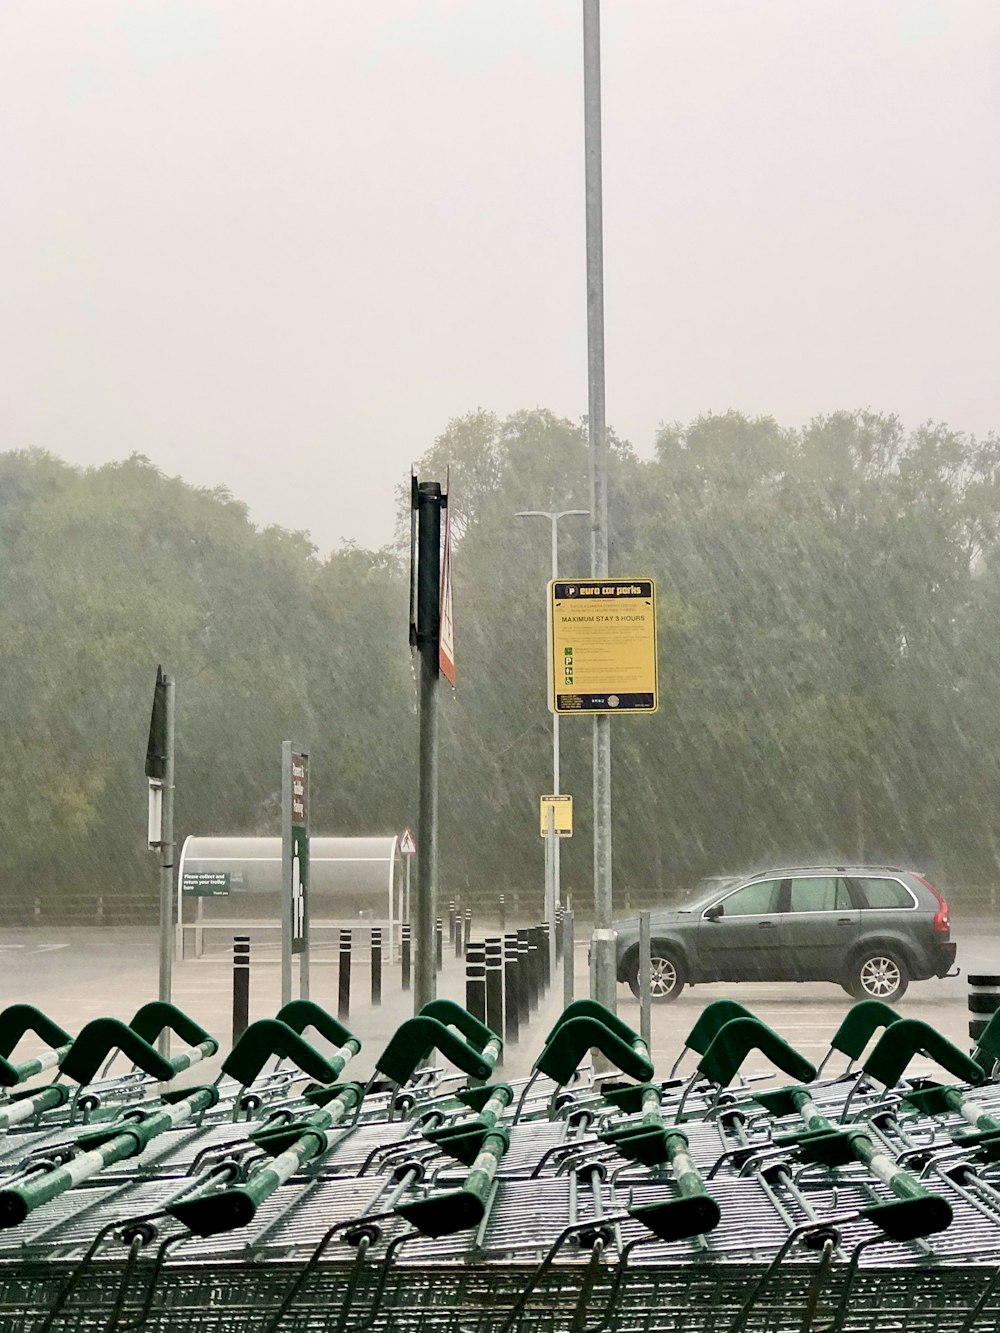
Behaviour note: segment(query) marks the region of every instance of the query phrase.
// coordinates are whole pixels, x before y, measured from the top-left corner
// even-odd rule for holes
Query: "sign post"
[[[655,585],[651,579],[619,579],[606,577],[606,549],[602,561],[595,561],[594,577],[587,579],[553,579],[549,585],[548,613],[549,627],[549,709],[556,714],[590,714],[594,719],[595,928],[592,940],[592,996],[613,1010],[615,1002],[615,956],[612,914],[610,742],[609,718],[618,713],[655,713],[658,703]]]
[[[545,882],[544,917],[549,923],[549,941],[550,975],[554,974],[556,962],[556,942],[555,925],[558,900],[557,861],[559,838],[573,836],[573,797],[566,794],[551,794],[540,797],[541,834],[545,841]]]
[[[441,664],[442,575],[441,560],[441,517],[448,501],[439,482],[419,482],[415,475],[411,476],[411,588],[410,643],[419,655],[418,823],[417,906],[415,927],[414,1014],[436,997],[435,934],[437,884],[438,784],[438,680]]]
[[[308,903],[309,867],[309,750],[286,740],[282,746],[282,882],[283,886],[281,995],[283,1006],[292,1000],[292,957],[299,954],[299,998],[309,998],[309,926]]]
[[[409,926],[411,920],[410,914],[411,866],[411,859],[416,852],[416,845],[411,830],[407,827],[402,835],[398,849],[405,858],[405,909],[401,919]]]
[[[159,1000],[169,1003],[172,997],[173,915],[173,858],[175,849],[173,827],[174,801],[174,680],[158,666],[149,731],[145,769],[149,788],[148,847],[160,852],[160,879]],[[161,1055],[169,1057],[170,1033],[165,1027],[157,1043]]]

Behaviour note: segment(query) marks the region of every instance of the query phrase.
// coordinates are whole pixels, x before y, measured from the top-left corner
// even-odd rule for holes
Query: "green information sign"
[[[214,871],[185,871],[182,878],[182,891],[185,895],[195,897],[221,897],[230,895],[230,873]]]

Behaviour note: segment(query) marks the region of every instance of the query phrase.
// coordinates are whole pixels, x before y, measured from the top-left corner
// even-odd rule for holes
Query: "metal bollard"
[[[486,1023],[485,943],[469,941],[466,947],[466,1009],[481,1022]]]
[[[443,965],[443,923],[441,918],[436,918],[436,969],[439,973]]]
[[[563,919],[563,1004],[564,1008],[571,1004],[574,998],[575,990],[575,956],[574,919],[572,911],[567,911]]]
[[[234,1046],[247,1028],[249,1021],[250,946],[250,938],[245,936],[234,936],[233,947],[233,991],[232,1014],[232,1042]]]
[[[563,936],[564,910],[558,904],[556,908],[555,933],[556,947],[555,951],[556,961],[561,960],[563,952]]]
[[[404,922],[401,926],[401,973],[402,989],[407,992],[411,987],[411,924]]]
[[[502,892],[499,896],[499,925],[501,932],[506,932],[506,919],[505,896]]]
[[[351,967],[352,933],[351,928],[341,928],[340,933],[339,966],[338,977],[338,1018],[343,1021],[349,1020],[350,1012]]]
[[[546,921],[538,928],[539,932],[538,939],[540,954],[539,960],[541,979],[541,992],[543,993],[547,991],[551,982],[551,957],[550,948],[552,928],[551,924]]]
[[[531,1000],[532,978],[530,967],[528,929],[520,929],[517,931],[519,966],[519,1017],[521,1026],[526,1027],[529,1023],[532,1004]]]
[[[449,943],[454,946],[455,939],[456,905],[454,900],[449,900],[448,910]]]
[[[371,1002],[373,1006],[380,1006],[381,1002],[382,982],[382,931],[380,927],[371,927]]]
[[[504,970],[504,1000],[505,1012],[504,1035],[506,1045],[519,1042],[520,1012],[520,992],[518,938],[516,932],[504,934],[505,951]]]
[[[502,1036],[504,1028],[503,1005],[503,942],[501,937],[488,937],[485,942],[485,990],[486,1026],[493,1032]]]
[[[464,937],[466,945],[471,938],[472,934],[472,912],[471,908],[467,908],[465,914],[465,922]]]
[[[463,919],[460,911],[456,917],[455,935],[454,937],[455,957],[460,959],[463,955]]]

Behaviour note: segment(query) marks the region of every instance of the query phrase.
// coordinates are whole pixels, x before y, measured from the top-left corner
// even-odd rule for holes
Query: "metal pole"
[[[410,909],[411,868],[412,855],[406,855],[406,862],[405,885],[405,922],[411,923]]]
[[[651,1050],[651,923],[649,911],[639,911],[639,972],[640,994],[640,1035],[647,1048]]]
[[[574,920],[572,911],[563,916],[563,1000],[564,1008],[573,1002],[575,980],[574,971],[575,959],[574,936]]]
[[[553,778],[552,793],[557,795],[561,793],[560,752],[560,716],[553,711],[552,718],[552,766]],[[560,869],[561,851],[560,840],[555,838],[551,851],[552,901],[553,909],[560,902]],[[555,581],[558,577],[558,520],[562,515],[558,513],[553,515],[551,525],[551,578]],[[554,911],[547,908],[546,915],[550,921],[555,921]]]
[[[559,575],[558,548],[558,522],[564,517],[579,516],[584,517],[589,516],[590,511],[572,509],[557,511],[519,511],[515,517],[540,517],[548,519],[550,524],[551,566],[551,579],[556,580]],[[553,777],[552,794],[561,794],[560,749],[560,719],[558,713],[552,713],[552,765]],[[555,901],[558,905],[560,898],[561,870],[561,846],[557,838],[554,850],[551,871],[554,885]]]
[[[547,809],[546,834],[547,854],[547,874],[546,893],[543,917],[552,927],[555,921],[557,897],[556,882],[556,863],[558,843],[554,825],[554,807],[550,804]],[[556,942],[554,929],[550,929],[548,941],[548,967],[550,975],[554,971]]]
[[[174,830],[174,794],[175,772],[174,752],[175,736],[175,682],[172,676],[164,675],[165,760],[162,805],[162,840],[160,848],[160,925],[159,1000],[170,1003],[172,997],[173,915]],[[158,1040],[158,1049],[163,1056],[169,1058],[170,1042],[170,1031],[165,1027]]]
[[[602,174],[600,55],[600,0],[583,0],[585,183],[588,368],[588,429],[591,469],[591,575],[596,578],[608,576],[607,483],[607,444],[605,384]],[[614,936],[612,930],[611,747],[610,718],[601,714],[594,718],[593,741],[594,876],[595,926],[592,944],[594,997],[613,1010],[615,1005]]]
[[[440,482],[418,483],[417,643],[420,659],[419,772],[417,847],[417,902],[415,944],[414,1013],[418,1012],[437,995],[435,935],[437,880],[438,776],[438,726],[437,693],[439,668],[441,518],[442,494]]]

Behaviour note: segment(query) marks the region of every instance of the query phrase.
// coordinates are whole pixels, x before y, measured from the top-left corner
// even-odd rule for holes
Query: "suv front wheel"
[[[651,955],[651,1000],[656,1003],[672,1001],[679,994],[686,982],[686,974],[680,960],[665,951],[660,951],[654,946]],[[628,983],[634,995],[639,999],[640,991],[638,972],[638,956],[636,956],[635,970],[629,976]]]
[[[907,989],[909,978],[905,965],[896,953],[887,948],[872,948],[855,958],[845,982],[845,988],[857,999],[874,999],[889,1003],[899,1000]]]

